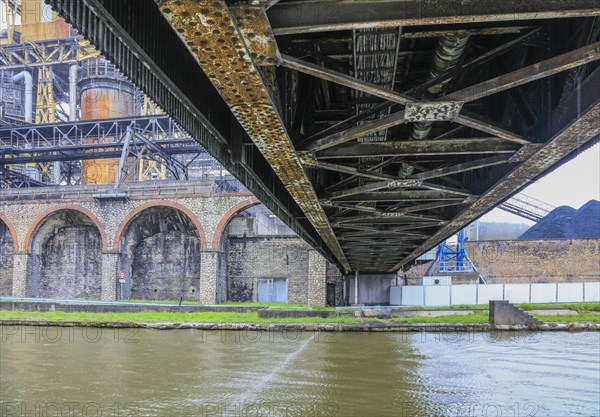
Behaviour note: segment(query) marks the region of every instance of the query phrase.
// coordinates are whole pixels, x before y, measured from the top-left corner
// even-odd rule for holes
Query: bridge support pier
[[[219,289],[219,278],[221,274],[222,260],[222,252],[212,250],[212,251],[201,251],[200,280],[199,290],[200,292],[200,304],[215,304],[224,300],[224,293],[221,297]]]
[[[117,284],[118,276],[117,268],[119,261],[120,253],[112,252],[103,252],[102,255],[101,296],[102,301],[116,301],[117,297]]]
[[[30,256],[29,252],[15,252],[13,255],[13,282],[12,295],[15,297],[27,297],[27,275],[28,267]]]
[[[326,278],[327,262],[325,258],[314,249],[309,250],[308,267],[308,292],[307,300],[309,305],[314,306],[326,306],[327,288]]]

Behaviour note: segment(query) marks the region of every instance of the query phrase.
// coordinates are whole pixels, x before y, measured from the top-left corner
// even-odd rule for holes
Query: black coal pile
[[[565,238],[569,239],[582,238],[600,238],[600,202],[596,200],[590,200],[577,210],[568,206],[562,206],[555,209],[519,237],[519,240],[548,239],[556,239]]]

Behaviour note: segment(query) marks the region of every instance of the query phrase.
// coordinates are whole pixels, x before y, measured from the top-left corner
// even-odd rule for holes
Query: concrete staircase
[[[540,320],[534,317],[520,308],[504,300],[489,301],[489,322],[494,325],[511,325],[509,326],[520,325],[526,326],[535,325],[533,326],[543,324]]]

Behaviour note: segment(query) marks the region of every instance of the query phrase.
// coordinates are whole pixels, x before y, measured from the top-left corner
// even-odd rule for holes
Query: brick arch
[[[256,205],[261,204],[259,200],[255,198],[251,198],[240,203],[231,208],[221,219],[218,224],[213,234],[212,247],[214,250],[218,250],[220,242],[221,236],[231,219],[239,213],[244,210],[248,208]]]
[[[207,244],[204,229],[202,225],[194,213],[186,207],[178,203],[162,200],[157,200],[144,203],[132,210],[124,219],[117,230],[113,244],[113,250],[118,252],[122,235],[130,221],[141,212],[152,207],[169,207],[182,212],[192,221],[198,231],[201,242],[201,248],[204,250]]]
[[[13,224],[12,223],[4,214],[0,214],[0,221],[1,221],[6,225],[8,230],[11,235],[13,242],[13,248],[14,252],[18,252],[19,250],[19,244],[17,234]]]
[[[29,229],[25,237],[23,250],[27,252],[30,250],[30,244],[34,233],[42,221],[44,220],[50,215],[55,212],[66,210],[71,210],[80,212],[90,219],[94,224],[100,233],[102,244],[102,251],[108,250],[108,244],[106,234],[104,228],[97,217],[89,210],[81,206],[70,204],[64,204],[48,209],[38,216],[35,219]]]

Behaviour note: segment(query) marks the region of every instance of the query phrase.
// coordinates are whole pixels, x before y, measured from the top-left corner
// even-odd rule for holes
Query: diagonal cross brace
[[[184,42],[198,63],[230,108],[232,112],[269,163],[288,191],[298,204],[308,219],[345,270],[351,270],[350,266],[337,240],[325,213],[297,155],[270,92],[253,60],[224,0],[169,0],[161,2],[160,9],[162,14]]]
[[[592,44],[526,67],[447,95],[436,100],[440,102],[467,102],[475,100],[533,81],[559,73],[600,59],[600,41]],[[349,82],[346,75],[284,55],[282,66],[316,76],[401,104],[418,103],[418,101],[408,96],[386,90],[370,84],[353,79]],[[325,137],[308,146],[307,150],[320,150],[346,142],[368,134],[406,122],[404,110],[348,130]],[[460,113],[453,121],[497,136],[524,145],[531,143],[520,136],[494,126],[488,122],[484,122],[471,115]]]

